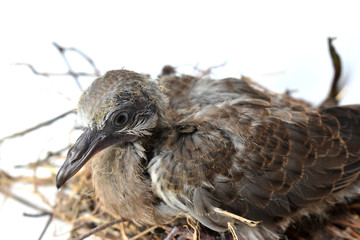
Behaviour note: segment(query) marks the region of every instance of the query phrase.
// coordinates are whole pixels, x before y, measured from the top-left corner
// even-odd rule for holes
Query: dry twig
[[[53,45],[54,45],[61,55],[68,69],[68,71],[64,73],[56,73],[40,72],[35,69],[35,67],[30,64],[26,63],[17,63],[14,65],[21,65],[26,66],[36,75],[47,77],[52,76],[72,76],[75,81],[78,87],[81,91],[83,90],[81,85],[79,81],[79,77],[83,76],[92,77],[96,77],[100,76],[100,72],[91,58],[81,51],[76,48],[72,47],[67,48],[59,45],[58,43],[54,42]],[[75,52],[85,59],[91,66],[95,72],[91,73],[81,72],[74,72],[66,56],[66,51],[71,51]]]
[[[116,219],[108,223],[98,226],[97,227],[92,229],[86,233],[72,240],[81,240],[86,238],[92,235],[109,227],[115,224],[117,224],[121,222],[125,222],[125,220],[121,219]]]
[[[37,125],[27,129],[21,131],[5,137],[0,139],[0,143],[1,143],[5,140],[17,137],[22,136],[33,131],[49,125],[60,119],[65,117],[70,114],[76,113],[76,109],[72,109],[54,118],[38,124]]]

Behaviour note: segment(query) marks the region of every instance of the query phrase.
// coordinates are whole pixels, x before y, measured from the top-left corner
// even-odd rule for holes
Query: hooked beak
[[[93,130],[89,128],[77,139],[74,145],[70,148],[65,161],[59,170],[56,177],[56,187],[59,189],[85,165],[95,154],[104,149],[114,144],[125,142],[131,142],[137,139],[137,137],[133,135],[127,135],[115,136],[112,134],[107,134],[102,131]]]

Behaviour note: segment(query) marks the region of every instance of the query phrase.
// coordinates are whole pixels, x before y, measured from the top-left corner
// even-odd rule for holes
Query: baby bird
[[[164,224],[177,217],[187,217],[216,232],[225,233],[230,230],[240,239],[280,239],[289,224],[311,214],[320,215],[337,203],[343,203],[359,194],[360,154],[360,105],[328,107],[320,110],[284,94],[276,94],[246,79],[229,78],[218,80],[188,76],[178,76],[171,72],[154,81],[146,75],[126,70],[114,70],[95,80],[83,94],[79,102],[78,113],[87,128],[71,148],[63,165],[57,175],[56,184],[59,189],[91,159],[93,180],[95,191],[102,203],[115,214],[142,224]]]

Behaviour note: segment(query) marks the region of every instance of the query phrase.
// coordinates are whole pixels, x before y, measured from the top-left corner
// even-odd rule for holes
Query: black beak
[[[56,187],[59,189],[85,165],[95,154],[104,149],[114,144],[122,142],[132,141],[136,140],[137,136],[129,135],[115,136],[111,134],[104,133],[106,132],[89,129],[87,129],[77,140],[75,144],[71,147],[67,155],[67,157],[61,168],[59,170],[56,177]]]

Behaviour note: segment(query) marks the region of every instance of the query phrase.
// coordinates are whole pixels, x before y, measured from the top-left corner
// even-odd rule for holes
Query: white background
[[[16,63],[30,63],[42,72],[66,72],[66,65],[51,42],[56,42],[65,47],[76,47],[92,57],[103,75],[107,70],[125,68],[157,76],[165,64],[175,65],[180,73],[195,74],[194,65],[201,69],[226,63],[223,67],[214,69],[212,78],[247,76],[277,92],[283,92],[287,89],[296,90],[294,94],[315,104],[324,99],[330,87],[333,71],[328,51],[327,37],[338,37],[334,43],[343,61],[344,76],[348,79],[347,89],[342,104],[360,103],[360,30],[359,3],[355,1],[290,1],[253,1],[249,4],[239,1],[101,1],[12,1],[0,2],[0,138],[35,125],[76,107],[80,91],[71,77],[47,77],[35,76],[27,67],[12,65]],[[25,136],[4,142],[0,147],[0,167],[14,175],[23,174],[13,166],[36,161],[49,150],[58,150],[75,137],[68,135],[76,117],[71,116],[50,126]],[[22,216],[22,212],[37,213],[32,209],[26,208],[0,195],[0,239],[37,239],[45,224],[46,218],[27,218]],[[92,71],[87,63],[75,54],[68,54],[70,62],[75,71]],[[45,239],[53,239],[55,234],[60,234],[69,229],[55,222],[47,232]],[[19,185],[15,189],[27,198],[33,188]],[[93,79],[81,78],[82,85],[87,86]],[[63,235],[57,239],[67,239]],[[55,187],[49,192],[55,192]]]

